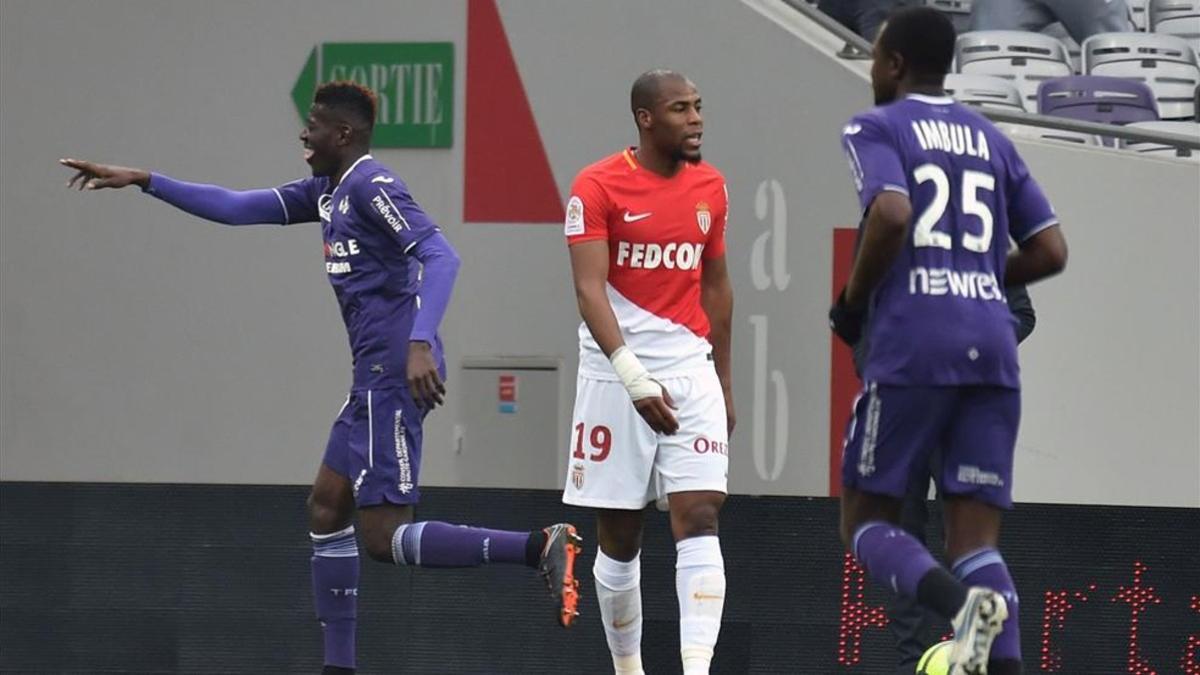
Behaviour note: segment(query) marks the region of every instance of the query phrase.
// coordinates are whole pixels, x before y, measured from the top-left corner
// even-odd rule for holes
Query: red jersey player
[[[594,574],[603,623],[617,673],[641,673],[640,553],[643,508],[661,494],[668,495],[672,531],[676,540],[681,652],[685,675],[707,674],[720,627],[726,584],[717,533],[718,514],[726,495],[729,435],[734,423],[730,383],[730,333],[732,294],[725,259],[727,192],[722,174],[701,160],[701,101],[694,84],[678,73],[656,69],[639,77],[632,87],[631,104],[640,143],[585,168],[575,180],[567,206],[565,228],[581,315],[579,368],[564,503],[595,508],[599,543]]]

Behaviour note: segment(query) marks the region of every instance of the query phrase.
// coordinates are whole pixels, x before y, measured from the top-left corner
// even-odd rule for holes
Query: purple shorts
[[[419,498],[418,478],[421,452],[423,411],[417,407],[405,388],[352,391],[332,427],[323,460],[326,466],[352,481],[356,504],[361,507],[382,504],[416,504]]]
[[[942,462],[934,477],[942,494],[971,497],[1004,509],[1012,507],[1012,477],[1014,449],[1020,416],[1020,391],[1015,389],[982,386],[941,387],[893,386],[869,383],[855,402],[845,439],[842,472],[842,485],[858,490],[901,498],[905,495],[912,472],[927,465],[930,453],[936,448],[943,449]]]

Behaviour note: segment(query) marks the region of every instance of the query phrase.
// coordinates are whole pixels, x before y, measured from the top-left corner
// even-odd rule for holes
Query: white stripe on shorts
[[[864,436],[860,450],[858,469],[860,475],[865,477],[873,475],[875,471],[875,451],[877,440],[880,417],[881,401],[878,395],[876,382],[870,382],[868,389],[868,397],[866,413],[864,423]]]
[[[372,398],[372,390],[367,390],[368,424],[368,457],[369,467],[373,469],[373,421]]]

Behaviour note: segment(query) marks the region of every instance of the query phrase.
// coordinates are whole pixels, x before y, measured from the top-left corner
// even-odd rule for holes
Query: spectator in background
[[[1087,38],[1098,33],[1132,31],[1133,27],[1128,6],[1125,0],[975,0],[972,6],[970,30],[1016,30],[1039,32],[1056,22],[1060,22],[1073,39],[1080,44]]]
[[[818,5],[819,10],[873,44],[880,27],[892,12],[908,3],[904,0],[819,0]]]

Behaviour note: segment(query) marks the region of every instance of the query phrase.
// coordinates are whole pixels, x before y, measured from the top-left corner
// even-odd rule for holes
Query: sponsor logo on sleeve
[[[845,141],[844,146],[851,174],[853,180],[857,191],[862,192],[864,185],[865,174],[855,148],[848,138]]]
[[[403,229],[409,229],[408,223],[401,212],[394,204],[389,196],[381,188],[379,193],[374,196],[371,201],[371,205],[395,232],[399,232]]]
[[[583,234],[585,230],[584,219],[584,205],[580,197],[576,196],[572,196],[569,200],[567,205],[564,232],[565,236],[570,236]]]

